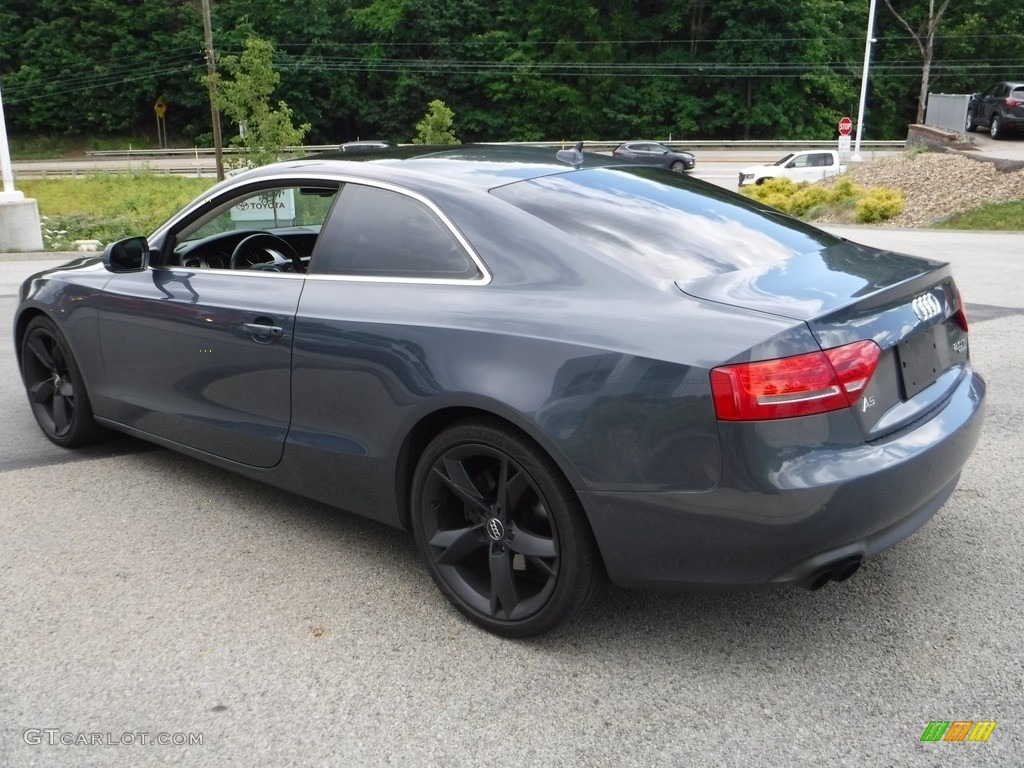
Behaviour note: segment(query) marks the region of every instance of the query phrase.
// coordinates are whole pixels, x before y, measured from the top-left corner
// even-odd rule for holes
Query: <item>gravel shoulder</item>
[[[1000,172],[993,163],[954,153],[907,153],[901,155],[867,163],[853,169],[846,175],[860,186],[884,186],[896,188],[903,192],[905,200],[903,213],[883,223],[885,227],[916,227],[935,223],[953,214],[981,206],[987,203],[1000,203],[1024,198],[1024,169]]]

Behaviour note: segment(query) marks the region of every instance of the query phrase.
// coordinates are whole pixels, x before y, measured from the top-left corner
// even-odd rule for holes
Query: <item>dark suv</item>
[[[968,104],[965,125],[966,131],[972,132],[981,127],[987,127],[992,138],[1000,138],[1010,131],[1024,131],[1024,82],[998,82],[983,93],[972,95]]]

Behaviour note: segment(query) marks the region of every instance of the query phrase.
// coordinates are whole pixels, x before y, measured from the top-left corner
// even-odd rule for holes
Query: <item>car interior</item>
[[[202,213],[199,217],[188,222],[174,237],[175,246],[169,263],[175,266],[202,269],[223,269],[302,273],[306,272],[322,227],[338,194],[338,187],[316,187],[288,186],[246,192]]]

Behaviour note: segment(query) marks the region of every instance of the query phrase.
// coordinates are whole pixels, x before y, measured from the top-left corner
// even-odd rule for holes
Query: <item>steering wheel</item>
[[[238,243],[231,255],[229,265],[230,269],[245,269],[259,265],[272,269],[280,266],[290,261],[295,272],[301,274],[303,265],[301,259],[295,249],[285,240],[275,235],[264,232],[259,232],[246,237]]]

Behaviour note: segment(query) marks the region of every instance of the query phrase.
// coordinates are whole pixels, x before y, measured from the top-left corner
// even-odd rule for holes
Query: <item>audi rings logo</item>
[[[942,311],[942,307],[938,299],[932,294],[928,293],[917,297],[913,300],[912,305],[914,311],[917,317],[923,322],[940,315]]]
[[[505,536],[505,529],[501,521],[496,518],[491,518],[487,523],[487,531],[490,538],[495,541],[499,541]]]

